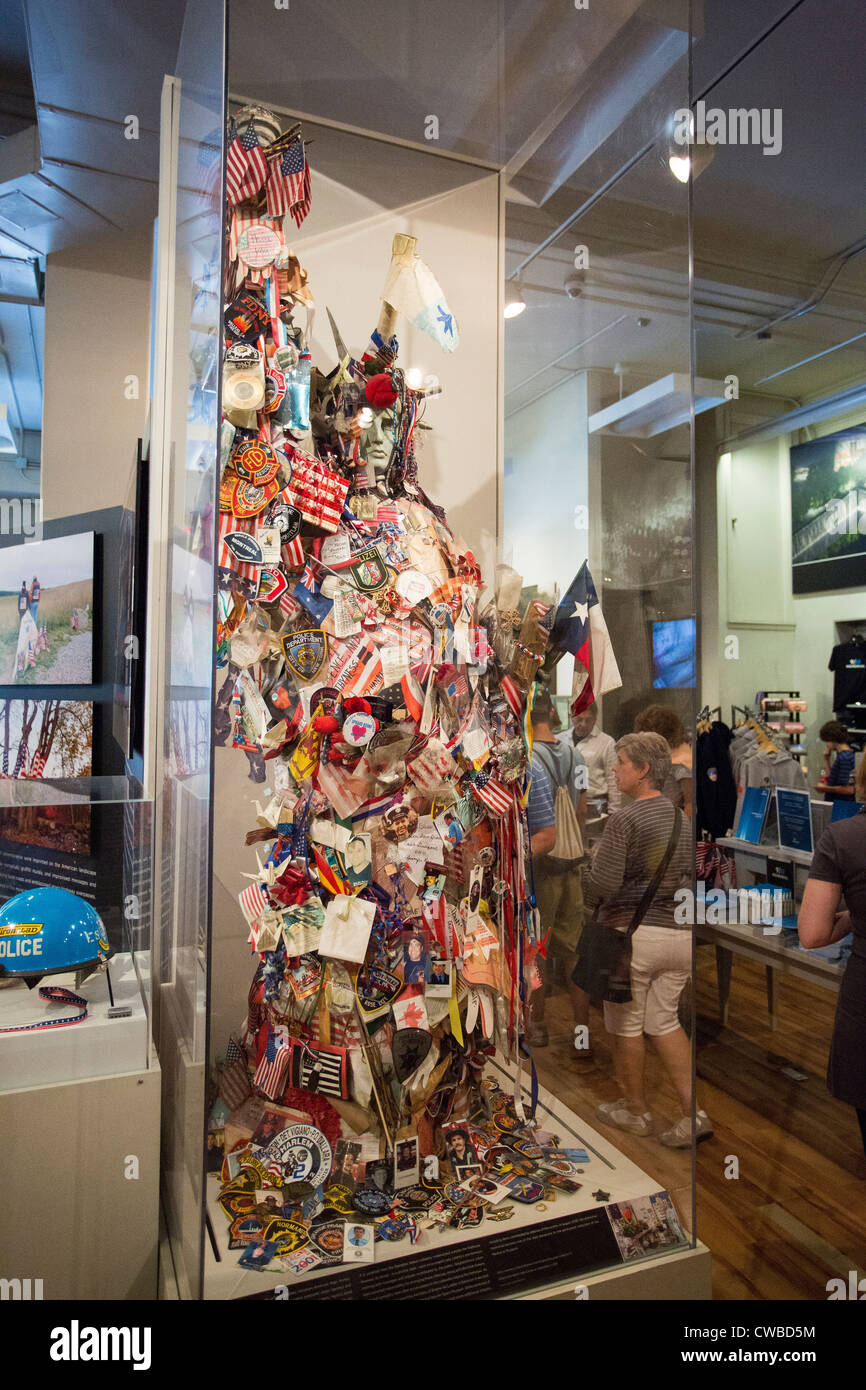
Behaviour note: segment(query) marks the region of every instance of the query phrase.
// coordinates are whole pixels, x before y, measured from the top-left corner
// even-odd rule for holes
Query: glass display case
[[[633,6],[616,18],[572,11],[408,6],[353,27],[341,6],[229,6],[224,190],[210,160],[222,121],[222,33],[214,16],[197,33],[194,94],[181,84],[164,102],[158,359],[172,385],[154,418],[176,574],[164,592],[184,596],[194,573],[214,578],[215,674],[179,700],[166,656],[163,704],[201,732],[201,751],[167,776],[162,808],[161,1060],[173,1075],[164,1106],[165,1194],[181,1293],[208,1298],[450,1297],[703,1296],[708,1263],[694,1232],[690,1000],[691,935],[672,921],[673,884],[694,878],[683,783],[646,707],[662,702],[689,725],[694,699],[688,194],[669,166],[671,115],[688,103],[688,7]],[[669,808],[628,826],[638,845],[665,820],[661,894],[636,945],[669,947],[668,991],[650,1019],[646,1083],[637,1051],[645,1001],[604,1005],[587,940],[621,902],[609,883],[616,788],[570,738],[571,715],[591,707],[604,736],[638,732],[621,776],[623,801]],[[192,437],[218,352],[223,351],[219,448],[215,415]],[[221,285],[213,277],[213,246],[225,231]],[[207,285],[192,251],[204,236]]]

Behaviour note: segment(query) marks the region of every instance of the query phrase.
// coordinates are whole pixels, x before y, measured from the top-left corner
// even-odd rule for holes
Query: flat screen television
[[[694,688],[696,684],[696,618],[689,618],[652,622],[653,689],[675,688]]]

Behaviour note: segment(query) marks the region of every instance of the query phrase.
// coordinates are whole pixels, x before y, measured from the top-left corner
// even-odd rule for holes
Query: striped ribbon
[[[50,1018],[31,1024],[0,1028],[2,1034],[18,1031],[30,1031],[47,1028],[68,1026],[79,1023],[87,1018],[88,1008],[87,1000],[65,988],[57,986],[47,986],[39,988],[39,998],[44,1001],[71,1005],[81,1010],[77,1015],[63,1018]]]

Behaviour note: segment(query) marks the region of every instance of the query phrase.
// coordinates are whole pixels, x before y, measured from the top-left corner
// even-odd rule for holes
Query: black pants
[[[866,1153],[866,1109],[860,1108],[856,1108],[856,1112],[860,1127],[864,1148],[864,1153]]]

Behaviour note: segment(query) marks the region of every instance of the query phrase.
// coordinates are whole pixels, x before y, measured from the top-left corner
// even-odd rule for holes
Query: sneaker
[[[534,1024],[534,1023],[529,1026],[527,1034],[527,1041],[530,1047],[535,1047],[542,1048],[549,1045],[549,1037],[546,1025],[542,1023]]]
[[[692,1144],[693,1129],[691,1115],[682,1117],[678,1123],[669,1130],[658,1135],[659,1141],[667,1147],[678,1148],[690,1148]],[[699,1110],[696,1115],[694,1126],[694,1141],[697,1143],[714,1136],[712,1126],[705,1111]]]
[[[606,1123],[637,1135],[645,1136],[652,1133],[652,1117],[649,1111],[641,1115],[636,1115],[629,1109],[622,1098],[616,1101],[605,1103],[597,1107],[596,1115]]]

